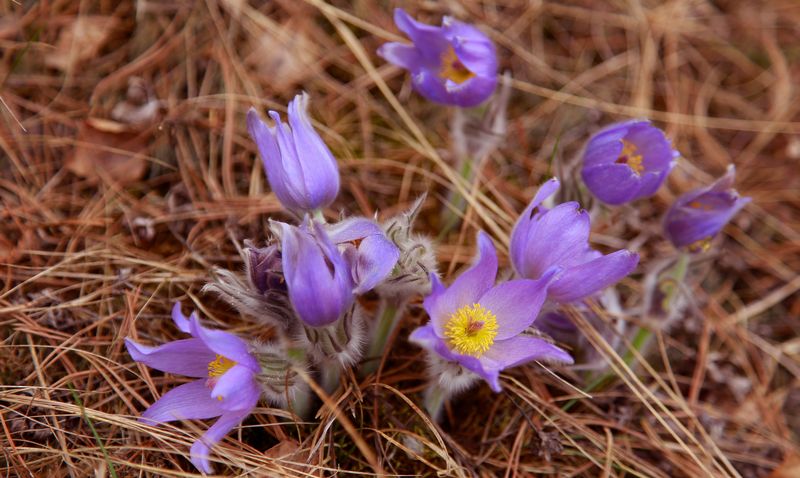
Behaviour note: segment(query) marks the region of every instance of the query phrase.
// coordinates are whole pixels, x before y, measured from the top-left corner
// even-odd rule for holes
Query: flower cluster
[[[246,125],[260,157],[271,190],[291,220],[269,219],[270,236],[243,243],[244,274],[217,267],[204,290],[218,296],[258,325],[272,327],[271,341],[266,343],[202,325],[196,313],[185,317],[178,302],[171,313],[176,327],[192,337],[152,347],[127,338],[125,342],[132,359],[160,371],[196,379],[169,390],[142,414],[141,420],[154,425],[177,420],[219,418],[190,448],[191,462],[204,473],[211,473],[210,449],[254,410],[261,399],[305,415],[311,402],[304,379],[319,380],[328,393],[335,392],[343,368],[360,365],[363,377],[374,371],[408,303],[421,297],[428,322],[414,329],[408,339],[425,349],[431,381],[424,396],[427,409],[436,418],[443,401],[483,380],[495,392],[502,391],[501,371],[533,362],[567,366],[575,361],[563,344],[570,344],[576,352],[578,329],[564,310],[594,316],[596,303],[620,310],[614,286],[637,269],[640,254],[625,248],[604,253],[591,246],[591,214],[571,199],[556,177],[543,183],[510,232],[509,269],[501,273],[495,244],[484,231],[477,232],[475,260],[446,287],[439,276],[433,240],[412,230],[426,199],[424,195],[408,210],[380,223],[375,218],[341,216],[338,222],[327,222],[323,209],[335,202],[341,185],[336,158],[313,127],[308,112],[309,96],[303,92],[288,103],[286,123],[276,111],[269,111],[270,122],[265,122],[254,107],[247,112]],[[412,43],[385,43],[377,54],[410,72],[414,90],[434,102],[467,108],[483,103],[495,92],[498,62],[494,45],[480,29],[445,16],[440,27],[421,24],[398,8],[394,21]],[[581,176],[586,187],[604,205],[620,205],[655,195],[680,157],[664,133],[645,119],[615,123],[592,135],[583,151]],[[665,215],[664,234],[680,251],[699,252],[709,249],[711,240],[748,201],[733,190],[734,167],[710,186],[680,196]],[[453,134],[465,181],[478,181],[470,160],[486,159],[503,141],[511,83],[505,80],[503,89],[486,107],[481,121],[471,121],[457,108]],[[466,124],[481,125],[488,130],[467,139]],[[379,300],[376,315],[364,301]],[[443,236],[457,222],[442,222]]]

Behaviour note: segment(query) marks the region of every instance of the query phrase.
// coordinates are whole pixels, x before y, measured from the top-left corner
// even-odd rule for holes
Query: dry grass
[[[449,111],[411,94],[406,76],[374,55],[379,44],[399,37],[390,17],[396,2],[279,0],[256,6],[241,0],[98,2],[53,0],[0,4],[0,198],[0,378],[0,465],[7,476],[191,476],[187,448],[206,425],[198,422],[155,428],[137,423],[136,416],[175,383],[175,379],[134,364],[124,350],[122,338],[128,335],[155,344],[178,336],[167,316],[175,299],[192,305],[218,326],[268,336],[210,296],[198,295],[212,265],[241,269],[236,247],[244,238],[264,239],[267,216],[282,216],[278,202],[268,193],[243,116],[251,105],[281,109],[299,88],[312,94],[312,114],[340,162],[344,189],[329,213],[392,215],[426,190],[430,193],[419,227],[435,236],[440,201],[451,187],[471,193],[464,227],[438,246],[443,270],[450,273],[470,258],[475,228],[486,228],[505,249],[513,219],[549,172],[548,159],[558,141],[556,171],[564,178],[575,176],[570,161],[589,133],[604,123],[627,116],[648,116],[665,128],[685,157],[655,198],[605,214],[595,222],[595,243],[617,249],[631,243],[641,250],[643,269],[672,253],[660,234],[658,219],[675,195],[721,174],[728,162],[737,164],[739,191],[755,198],[691,275],[689,314],[659,335],[654,351],[633,373],[586,320],[580,327],[620,378],[590,399],[576,391],[587,385],[578,371],[522,367],[506,375],[503,395],[480,387],[449,404],[442,427],[433,426],[417,406],[424,381],[423,353],[405,342],[408,331],[426,318],[417,305],[410,310],[377,378],[345,377],[342,388],[322,406],[314,423],[297,423],[287,411],[262,407],[216,449],[217,471],[257,476],[359,474],[486,476],[768,476],[797,477],[800,427],[800,168],[800,7],[795,0],[751,2],[698,0],[577,2],[502,0],[399,3],[430,23],[447,13],[484,25],[500,49],[502,63],[514,76],[508,140],[482,167],[477,184],[463,184],[448,164]],[[625,304],[635,309],[642,299],[641,273],[622,283]],[[577,396],[579,402],[565,413],[564,403]]]

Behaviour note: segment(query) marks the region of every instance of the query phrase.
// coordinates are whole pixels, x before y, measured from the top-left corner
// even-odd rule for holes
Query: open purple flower
[[[673,147],[662,131],[646,120],[630,120],[613,124],[592,135],[583,152],[582,178],[593,195],[606,204],[617,205],[653,195],[664,181],[673,167],[679,154]]]
[[[512,232],[510,253],[513,267],[520,276],[531,279],[541,279],[556,267],[560,268],[548,289],[548,297],[563,304],[584,298],[617,282],[634,270],[638,262],[638,254],[623,249],[605,256],[589,246],[590,220],[588,213],[581,209],[577,202],[562,203],[548,210],[541,206],[542,202],[557,191],[560,185],[557,179],[553,178],[542,185],[532,201],[519,218]]]
[[[377,53],[391,63],[407,70],[411,73],[413,86],[421,95],[434,102],[465,107],[475,106],[487,99],[493,92],[496,86],[498,65],[494,45],[488,37],[474,26],[447,17],[443,18],[441,28],[417,22],[399,7],[394,13],[394,19],[398,28],[409,36],[413,44],[392,42],[382,45]]]
[[[279,222],[282,248],[282,259],[283,271],[292,305],[300,319],[310,327],[320,327],[336,322],[352,304],[354,286],[350,265],[344,258],[321,225],[307,219],[299,228]]]
[[[738,193],[733,187],[735,176],[735,168],[732,164],[723,176],[709,186],[695,190],[680,196],[672,205],[665,216],[664,228],[666,235],[676,248],[686,248],[692,252],[699,252],[707,250],[711,240],[730,220],[735,214],[752,200],[748,197],[740,197]]]
[[[572,359],[568,353],[545,340],[524,334],[525,330],[534,322],[547,295],[547,288],[557,270],[553,270],[538,280],[513,280],[495,286],[498,264],[495,250],[490,238],[482,231],[478,236],[479,254],[473,266],[458,277],[449,288],[444,287],[435,275],[431,275],[432,291],[423,304],[430,317],[429,323],[416,329],[409,339],[450,362],[456,362],[483,378],[495,392],[500,392],[499,374],[502,370],[536,360],[572,363]]]
[[[398,260],[400,253],[396,245],[387,238],[382,228],[375,221],[362,217],[352,217],[326,227],[332,242],[337,244],[344,257],[350,265],[352,278],[355,285],[353,292],[357,294],[362,294],[376,287],[390,274]]]
[[[294,98],[288,105],[288,125],[282,122],[279,113],[269,110],[269,115],[275,123],[275,127],[269,127],[263,122],[254,108],[249,109],[247,116],[247,124],[250,135],[257,145],[270,186],[277,197],[286,208],[299,213],[313,211],[329,205],[337,196],[339,188],[339,176],[338,167],[335,159],[311,124],[307,112],[309,97],[305,92]]]
[[[157,347],[146,346],[126,338],[125,343],[129,353],[133,359],[159,371],[197,378],[197,380],[176,387],[165,394],[143,413],[140,420],[147,423],[156,424],[185,419],[203,419],[220,417],[192,447],[190,453],[192,463],[204,473],[212,473],[208,458],[211,448],[253,411],[260,397],[260,389],[256,377],[260,370],[259,363],[250,352],[246,343],[235,335],[222,331],[206,329],[200,323],[195,312],[187,319],[182,313],[178,302],[172,310],[172,318],[181,331],[191,334],[192,338],[173,341]]]

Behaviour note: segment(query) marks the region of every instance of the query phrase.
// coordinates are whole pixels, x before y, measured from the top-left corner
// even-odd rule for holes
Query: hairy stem
[[[390,337],[398,325],[402,317],[405,310],[405,301],[392,298],[381,298],[378,317],[377,321],[374,325],[373,332],[367,355],[368,360],[362,368],[361,375],[365,376],[375,372],[380,364],[380,360],[389,337]]]

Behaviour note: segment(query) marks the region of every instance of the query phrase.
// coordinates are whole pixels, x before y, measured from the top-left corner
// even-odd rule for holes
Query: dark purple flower
[[[709,186],[692,191],[678,197],[666,214],[664,222],[664,228],[666,235],[676,248],[686,248],[692,252],[699,252],[707,250],[711,240],[730,220],[738,211],[752,200],[748,197],[740,197],[738,193],[733,187],[735,176],[735,168],[732,164],[723,176]]]
[[[653,195],[664,181],[674,165],[679,155],[662,131],[646,120],[631,120],[613,124],[594,134],[587,143],[583,155],[582,178],[593,195],[606,204],[617,205]]]
[[[513,280],[495,286],[498,264],[495,250],[491,240],[484,232],[478,234],[479,253],[473,266],[458,277],[450,287],[445,288],[435,275],[431,274],[432,292],[422,303],[430,318],[429,323],[416,329],[409,339],[433,352],[446,361],[455,362],[483,378],[495,392],[500,392],[499,374],[502,370],[535,360],[541,360],[572,364],[572,359],[568,353],[544,340],[523,333],[535,320],[547,295],[547,288],[557,270],[553,270],[538,280]]]
[[[387,238],[382,228],[376,222],[363,217],[347,218],[339,223],[328,225],[326,229],[332,242],[337,244],[344,257],[350,265],[352,278],[355,285],[353,292],[358,295],[373,289],[383,281],[392,271],[399,257],[400,253],[396,245]]]
[[[341,254],[322,226],[312,221],[307,220],[299,227],[278,223],[280,227],[283,271],[292,305],[301,320],[311,327],[320,327],[336,322],[352,304],[354,299],[353,291],[354,287],[350,265]]]
[[[211,447],[218,442],[232,429],[251,413],[259,400],[260,390],[256,377],[260,370],[259,364],[242,339],[230,333],[203,328],[194,312],[188,319],[182,313],[178,302],[172,310],[172,317],[179,330],[191,334],[192,338],[173,341],[157,347],[144,346],[126,337],[125,343],[129,353],[134,360],[161,371],[199,379],[176,387],[165,394],[143,413],[140,420],[152,424],[156,424],[185,419],[203,419],[220,417],[192,447],[190,452],[192,463],[204,473],[212,473],[208,458]]]
[[[248,132],[257,145],[271,189],[286,208],[299,213],[313,211],[329,205],[337,196],[339,188],[339,174],[336,160],[312,126],[307,113],[309,97],[305,92],[294,98],[288,105],[288,125],[282,122],[279,114],[274,111],[268,111],[275,124],[274,128],[267,126],[260,118],[256,110],[252,108],[248,111],[247,118]]]
[[[543,278],[554,268],[560,268],[548,290],[548,298],[564,303],[582,299],[617,282],[634,270],[638,262],[638,254],[623,249],[605,256],[589,246],[590,220],[588,213],[581,209],[577,202],[562,203],[548,210],[540,205],[560,187],[558,180],[553,178],[542,185],[532,201],[519,218],[512,232],[510,254],[514,268],[520,276],[531,279]]]
[[[258,248],[249,246],[245,248],[245,252],[247,261],[246,268],[250,282],[256,290],[262,294],[267,295],[274,291],[282,292],[286,290],[286,285],[283,277],[281,253],[276,243],[265,247]]]
[[[478,105],[489,97],[496,87],[498,65],[494,45],[488,37],[474,26],[447,17],[443,18],[441,28],[417,22],[399,7],[394,13],[394,19],[397,27],[411,39],[412,45],[394,42],[385,44],[379,48],[378,54],[391,63],[402,68],[409,70],[415,90],[428,99],[438,103],[468,107]]]

